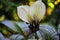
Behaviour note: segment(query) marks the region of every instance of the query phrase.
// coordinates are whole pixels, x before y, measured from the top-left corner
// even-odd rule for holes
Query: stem
[[[37,33],[35,33],[35,39],[39,40],[38,39],[40,38],[37,36]]]

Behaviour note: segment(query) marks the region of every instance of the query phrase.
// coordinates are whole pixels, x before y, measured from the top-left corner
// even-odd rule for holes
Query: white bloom
[[[45,6],[43,2],[41,1],[36,1],[36,2],[31,5],[32,6],[24,5],[26,6],[21,6],[17,7],[18,16],[24,21],[30,23],[34,20],[35,22],[39,22],[44,16],[45,12]]]

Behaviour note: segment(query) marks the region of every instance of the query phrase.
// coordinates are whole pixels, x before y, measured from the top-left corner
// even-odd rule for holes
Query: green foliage
[[[13,16],[11,15],[13,15],[13,11],[16,10],[17,10],[17,6],[24,5],[28,4],[29,0],[24,0],[26,1],[22,0],[17,0],[19,1],[15,0],[1,0],[0,3],[0,16],[3,15],[5,15],[5,18],[9,20],[14,20]],[[16,12],[17,14],[17,11]]]

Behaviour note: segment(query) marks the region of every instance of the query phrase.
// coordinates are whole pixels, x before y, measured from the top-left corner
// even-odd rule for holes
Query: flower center
[[[35,32],[39,30],[39,23],[36,24],[34,20],[32,23],[32,24],[29,25],[29,30],[30,28],[31,32]]]

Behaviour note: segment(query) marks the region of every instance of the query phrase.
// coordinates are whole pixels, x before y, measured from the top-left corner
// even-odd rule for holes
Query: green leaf
[[[15,26],[19,33],[25,37],[26,38],[27,37],[24,31],[23,31],[21,27],[19,27],[16,23]]]
[[[47,33],[45,35],[45,39],[47,40],[51,40],[51,36]]]
[[[37,33],[35,33],[35,39],[39,40],[38,39],[40,38],[37,36]]]

